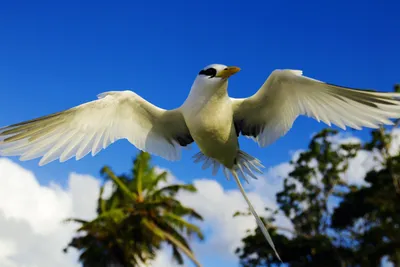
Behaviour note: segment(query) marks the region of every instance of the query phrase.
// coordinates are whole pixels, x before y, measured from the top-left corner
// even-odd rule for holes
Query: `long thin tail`
[[[282,261],[275,247],[272,239],[267,229],[259,216],[255,210],[251,202],[248,198],[246,193],[241,183],[237,173],[236,170],[231,170],[231,172],[238,186],[240,191],[243,196],[249,207],[251,212],[255,218],[257,223],[266,239],[273,250],[278,259],[282,262]]]
[[[223,166],[217,161],[213,159],[206,156],[201,152],[198,153],[193,156],[195,164],[196,163],[204,161],[202,168],[205,169],[209,168],[212,164],[213,168],[213,176],[217,173],[219,168],[222,167],[225,177],[229,180],[230,174],[231,172],[238,186],[240,191],[243,196],[249,207],[251,212],[255,218],[257,223],[272,249],[273,249],[278,259],[282,262],[281,258],[276,250],[273,242],[271,237],[268,232],[264,224],[256,212],[252,204],[248,198],[240,181],[238,174],[248,183],[248,176],[252,178],[257,179],[255,172],[262,174],[261,168],[265,168],[258,159],[240,150],[237,155],[236,162],[233,169],[229,169]]]

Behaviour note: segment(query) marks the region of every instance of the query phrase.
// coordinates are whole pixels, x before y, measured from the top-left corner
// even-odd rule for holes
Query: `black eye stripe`
[[[216,73],[217,75],[217,70],[213,68],[209,68],[205,70],[201,70],[199,73],[199,75],[203,75],[210,76],[210,78],[213,77],[215,77]]]

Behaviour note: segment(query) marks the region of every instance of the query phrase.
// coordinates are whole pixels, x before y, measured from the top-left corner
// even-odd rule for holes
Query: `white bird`
[[[303,76],[301,70],[274,70],[254,96],[242,99],[230,98],[227,91],[228,78],[239,71],[239,67],[230,67],[218,64],[211,64],[199,72],[183,105],[177,109],[167,110],[155,106],[131,91],[113,91],[100,94],[97,100],[86,103],[61,112],[0,128],[0,156],[21,156],[19,160],[27,160],[42,157],[39,164],[43,165],[57,159],[62,162],[74,157],[79,160],[90,152],[93,156],[117,140],[126,139],[139,149],[162,157],[169,160],[179,160],[181,155],[180,148],[194,142],[199,146],[200,152],[195,155],[195,162],[204,161],[203,169],[212,166],[214,176],[221,165],[227,179],[232,174],[264,235],[279,258],[273,243],[266,229],[246,195],[237,175],[256,178],[254,172],[262,173],[259,167],[263,167],[259,160],[240,150],[238,140],[240,134],[253,138],[261,147],[265,147],[287,133],[299,115],[306,115],[329,125],[334,124],[344,129],[348,126],[357,129],[362,127],[377,128],[380,124],[394,125],[390,118],[400,118],[400,94],[365,91],[337,86]]]

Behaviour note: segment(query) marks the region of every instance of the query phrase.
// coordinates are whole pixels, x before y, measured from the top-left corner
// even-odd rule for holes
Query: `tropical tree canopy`
[[[279,205],[279,210],[289,218],[293,225],[291,236],[284,235],[279,226],[274,225],[276,211],[268,218],[263,219],[272,231],[272,236],[283,261],[288,266],[378,266],[386,255],[396,266],[400,266],[400,194],[396,191],[398,183],[400,170],[400,154],[393,155],[388,151],[391,147],[391,134],[382,128],[372,132],[371,141],[361,144],[338,144],[332,141],[337,137],[337,131],[326,129],[315,135],[311,141],[307,150],[301,153],[296,161],[291,163],[295,168],[284,180],[283,190],[277,193],[277,201]],[[281,266],[279,260],[274,257],[273,251],[263,244],[262,234],[258,228],[253,231],[249,231],[242,241],[242,246],[236,250],[242,267]],[[359,186],[348,184],[345,174],[348,168],[349,161],[357,155],[361,150],[368,151],[374,154],[377,168],[368,172],[364,179],[367,184]]]
[[[113,191],[110,198],[103,198],[104,184],[100,191],[98,202],[97,217],[90,221],[73,218],[66,220],[75,222],[80,224],[77,234],[68,245],[66,251],[70,246],[80,251],[80,260],[85,267],[118,266],[141,266],[151,263],[164,243],[172,248],[173,259],[180,265],[184,263],[184,254],[197,266],[201,266],[194,254],[189,244],[189,240],[194,234],[202,241],[203,235],[199,227],[188,221],[193,220],[202,220],[201,215],[189,207],[184,206],[176,197],[179,191],[196,192],[196,188],[190,184],[167,184],[167,172],[158,173],[155,168],[150,166],[150,155],[142,151],[134,161],[132,169],[129,174],[117,175],[108,167],[103,167],[100,174],[113,182]]]

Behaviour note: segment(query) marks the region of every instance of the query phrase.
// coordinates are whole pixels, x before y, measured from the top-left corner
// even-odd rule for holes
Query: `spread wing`
[[[178,109],[169,111],[156,107],[131,91],[115,91],[99,94],[98,99],[58,113],[0,128],[0,156],[19,156],[22,161],[42,157],[39,164],[43,165],[57,159],[63,162],[75,156],[77,160],[91,152],[93,156],[117,140],[126,139],[139,149],[160,156],[169,160],[178,160],[180,156],[180,146],[185,146],[193,142],[182,115]]]
[[[294,70],[274,70],[256,94],[246,99],[232,99],[236,132],[253,138],[262,146],[267,146],[288,132],[296,118],[300,115],[306,115],[329,125],[333,124],[343,129],[347,126],[356,129],[363,127],[376,128],[382,124],[393,125],[389,118],[400,118],[400,93],[383,93],[347,88],[322,82],[317,80],[302,76],[302,71]]]

